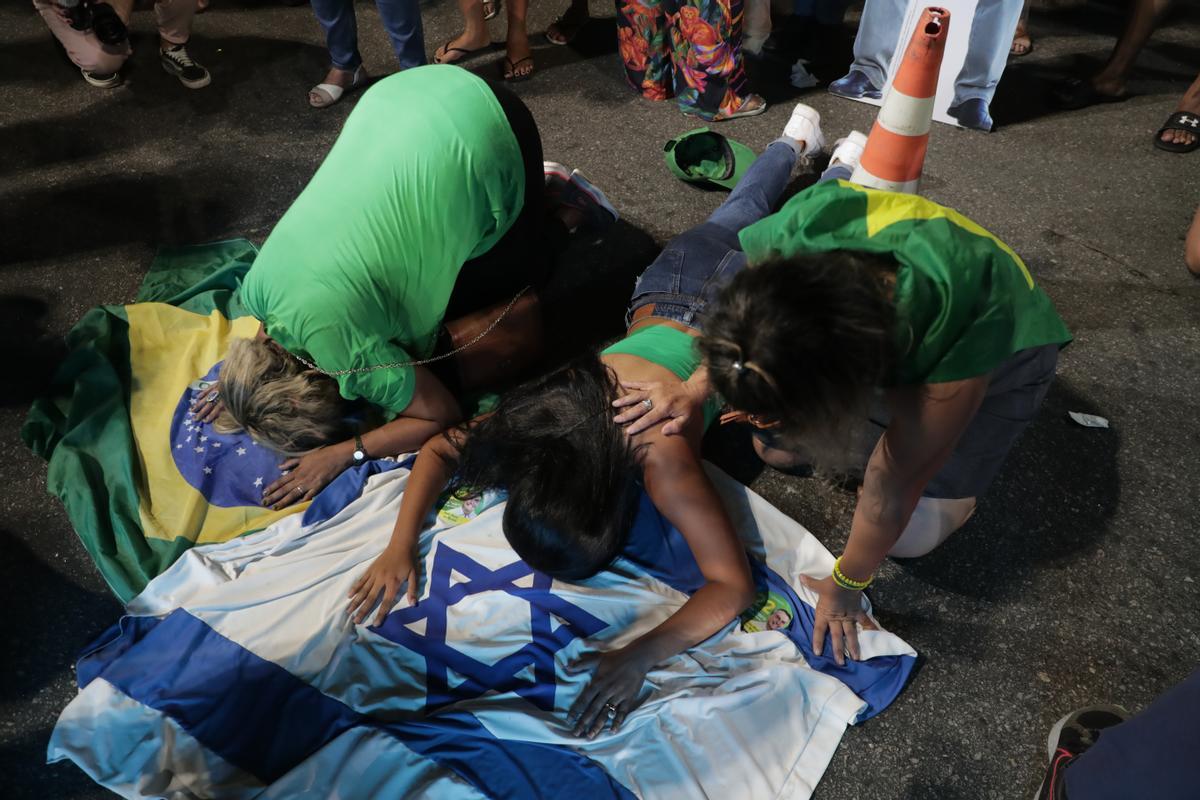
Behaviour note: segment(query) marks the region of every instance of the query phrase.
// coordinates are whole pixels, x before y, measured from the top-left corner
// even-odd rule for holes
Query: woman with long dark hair
[[[716,392],[751,425],[756,453],[768,464],[783,469],[817,465],[866,468],[848,542],[830,577],[806,582],[818,594],[813,649],[819,656],[830,633],[835,660],[857,656],[857,626],[869,623],[859,597],[886,556],[915,557],[929,553],[967,521],[1022,431],[1036,415],[1054,377],[1059,349],[1072,337],[1021,259],[995,236],[958,213],[916,196],[867,189],[850,183],[850,158],[775,214],[740,232],[745,257],[726,272],[731,278],[715,299],[699,345],[706,364],[684,385],[655,386],[628,398],[634,404],[649,398],[654,409],[630,429],[639,430],[670,416],[669,429],[686,426],[696,404]],[[866,450],[855,454],[854,434],[865,429]]]
[[[781,138],[751,166],[728,200],[702,225],[674,239],[638,280],[631,302],[626,338],[596,354],[591,354],[505,395],[493,414],[429,440],[421,450],[408,482],[390,544],[353,587],[348,611],[361,623],[378,603],[377,622],[383,622],[405,583],[410,603],[417,599],[419,578],[416,545],[425,516],[445,486],[506,491],[503,531],[514,551],[531,566],[561,580],[580,581],[605,568],[623,550],[642,488],[687,542],[706,583],[668,620],[624,647],[605,654],[571,711],[577,735],[595,736],[606,724],[615,729],[638,703],[645,676],[654,665],[715,634],[751,603],[754,589],[747,559],[730,519],[702,467],[699,441],[719,409],[712,400],[673,437],[653,429],[629,436],[612,414],[624,395],[647,382],[687,379],[702,363],[694,342],[705,324],[704,287],[719,275],[726,259],[706,257],[736,241],[736,230],[768,214],[787,182],[798,155],[814,152],[821,144],[817,112],[799,105]]]

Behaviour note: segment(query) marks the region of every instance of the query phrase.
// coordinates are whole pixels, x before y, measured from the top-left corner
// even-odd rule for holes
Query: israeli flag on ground
[[[101,784],[126,797],[299,798],[691,798],[807,798],[813,792],[847,725],[881,711],[899,694],[916,661],[908,644],[884,631],[862,633],[863,660],[840,667],[810,649],[813,596],[800,585],[799,574],[828,575],[833,558],[807,530],[713,467],[709,470],[754,561],[760,592],[756,606],[703,644],[658,666],[647,676],[647,698],[616,734],[605,732],[588,742],[571,736],[564,715],[588,678],[588,656],[624,645],[670,616],[703,581],[683,539],[644,498],[629,547],[611,569],[579,585],[555,581],[520,562],[503,538],[501,498],[450,498],[421,539],[423,583],[417,605],[398,604],[381,626],[353,625],[344,613],[350,587],[387,543],[409,472],[400,465],[362,479],[366,472],[331,486],[303,516],[293,515],[254,535],[190,550],[128,605],[128,615],[84,653],[78,665],[79,694],[62,713],[49,745],[49,760],[71,759]]]

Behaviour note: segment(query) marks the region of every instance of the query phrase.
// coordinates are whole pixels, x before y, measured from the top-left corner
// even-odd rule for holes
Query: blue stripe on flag
[[[633,799],[633,795],[590,759],[568,747],[496,738],[471,714],[453,711],[403,723],[383,724],[312,687],[288,671],[229,640],[181,608],[163,618],[125,617],[85,651],[76,667],[80,688],[100,677],[131,698],[172,718],[208,749],[267,784],[273,782],[345,731],[360,724],[390,733],[411,749],[451,770],[489,797],[518,800],[564,796]]]
[[[811,646],[814,621],[814,609],[798,597],[793,589],[780,575],[752,557],[751,566],[757,589],[786,596],[797,613],[791,622],[778,630],[794,642],[813,669],[836,678],[845,684],[868,705],[860,717],[863,721],[881,712],[900,694],[916,665],[916,657],[909,655],[878,656],[861,662],[847,658],[845,666],[839,666],[832,657],[832,644],[827,645],[822,656],[815,656]],[[657,511],[647,495],[643,493],[638,513],[623,555],[649,574],[679,591],[690,595],[704,585],[705,580],[685,540]]]
[[[377,459],[345,470],[320,492],[313,500],[304,514],[301,524],[305,526],[330,519],[349,505],[361,495],[369,478],[374,475],[400,468],[411,468],[416,456],[410,456],[402,461],[396,461]]]

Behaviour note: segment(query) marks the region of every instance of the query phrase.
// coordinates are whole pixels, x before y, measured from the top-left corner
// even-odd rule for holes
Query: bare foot
[[[1014,36],[1013,41],[1010,47],[1010,55],[1014,57],[1019,57],[1027,55],[1032,51],[1033,44],[1024,20],[1019,21]]]
[[[506,43],[506,57],[503,67],[503,76],[505,80],[524,80],[530,77],[534,71],[534,65],[531,49],[526,31],[520,30],[514,30],[511,25]]]
[[[435,52],[433,62],[439,64],[453,64],[465,59],[475,51],[488,47],[492,43],[485,27],[477,33],[465,31],[443,45]]]
[[[1196,142],[1200,137],[1200,77],[1184,95],[1175,111],[1187,114],[1184,124],[1197,125],[1197,132],[1191,132],[1175,129],[1163,131],[1159,139],[1165,143],[1187,146]]]
[[[590,19],[587,3],[572,2],[568,9],[553,23],[548,27],[545,33],[547,40],[556,45],[567,45],[573,40]]]
[[[352,86],[355,72],[354,70],[343,70],[332,66],[320,83],[335,85],[347,90]],[[315,88],[308,93],[309,103],[315,107],[322,107],[329,104],[325,95],[316,91]]]
[[[1115,97],[1121,97],[1127,93],[1127,89],[1126,82],[1122,79],[1114,78],[1110,78],[1101,74],[1092,78],[1090,82],[1095,90],[1100,94]]]

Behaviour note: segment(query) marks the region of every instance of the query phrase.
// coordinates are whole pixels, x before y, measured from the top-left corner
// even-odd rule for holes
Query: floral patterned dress
[[[616,0],[618,43],[628,82],[649,100],[664,100],[674,96],[682,111],[710,120],[736,112],[751,96],[742,60],[741,45],[744,0]]]

